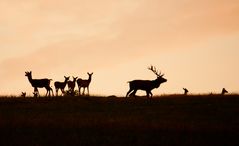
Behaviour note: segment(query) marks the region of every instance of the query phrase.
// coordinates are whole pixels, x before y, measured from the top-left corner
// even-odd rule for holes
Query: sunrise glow
[[[239,60],[239,0],[233,0],[179,0],[119,0],[49,0],[20,0],[0,0],[0,50],[0,95],[19,95],[23,90],[30,96],[34,90],[25,76],[25,71],[32,71],[33,78],[48,78],[53,79],[51,85],[54,89],[54,81],[64,81],[64,76],[77,76],[84,79],[88,78],[87,72],[94,72],[90,89],[91,93],[95,95],[111,95],[124,96],[128,89],[128,81],[136,79],[154,80],[156,76],[146,68],[150,65],[153,65],[164,74],[169,81],[152,92],[157,95],[166,94],[183,93],[183,87],[189,88],[190,93],[208,93],[212,92],[219,93],[223,87],[231,93],[239,93],[239,70],[238,66]],[[45,89],[40,89],[41,94],[45,94]]]

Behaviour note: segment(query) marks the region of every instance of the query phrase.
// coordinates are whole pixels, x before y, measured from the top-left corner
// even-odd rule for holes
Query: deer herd
[[[88,79],[83,79],[76,77],[72,76],[73,80],[70,80],[70,76],[64,76],[65,80],[63,82],[57,81],[54,82],[55,92],[56,90],[56,96],[58,96],[58,92],[60,88],[61,94],[61,96],[66,95],[76,95],[76,91],[75,89],[76,83],[78,86],[78,93],[79,97],[80,95],[85,95],[85,88],[87,88],[87,94],[89,97],[89,86],[91,82],[92,78],[93,72],[91,73],[87,72],[88,76]],[[129,96],[134,96],[135,98],[137,90],[142,90],[146,92],[146,94],[147,98],[152,99],[153,95],[151,91],[156,88],[159,88],[161,84],[167,82],[167,79],[164,78],[164,73],[163,75],[160,71],[159,73],[155,67],[151,65],[148,69],[153,72],[156,76],[156,80],[133,80],[128,82],[129,84],[129,90],[126,95],[126,99]],[[45,88],[46,90],[46,96],[54,96],[52,87],[50,85],[50,81],[51,83],[52,79],[45,78],[41,79],[33,79],[32,77],[32,73],[31,71],[29,72],[25,72],[25,75],[33,88],[34,88],[33,95],[35,97],[40,97],[39,93],[38,88]],[[223,87],[221,94],[223,95],[229,92],[224,88]],[[187,95],[189,91],[185,88],[183,88],[184,92],[184,95]],[[21,96],[26,98],[26,92],[22,92]],[[66,92],[65,89],[66,85],[68,86],[68,90]],[[81,93],[81,88],[83,88],[83,90],[82,94]]]
[[[73,80],[71,82],[70,77],[71,76],[64,76],[65,80],[62,82],[58,81],[54,82],[54,84],[56,92],[56,96],[58,96],[58,92],[60,88],[61,94],[62,95],[67,95],[67,94],[71,95],[75,95],[75,89],[76,81],[78,86],[79,92],[79,96],[80,94],[80,90],[83,86],[84,90],[85,90],[86,87],[88,91],[88,96],[89,94],[89,87],[93,73],[86,73],[90,76],[89,77],[88,79],[83,79],[76,77],[73,76]],[[39,95],[38,87],[39,88],[45,88],[47,92],[46,91],[46,96],[51,96],[51,92],[53,97],[54,95],[52,87],[50,87],[50,83],[52,79],[45,78],[41,79],[33,79],[32,77],[32,73],[31,71],[29,72],[25,72],[25,75],[28,79],[31,85],[34,89],[33,95],[35,96],[33,97],[38,97]],[[26,96],[26,92],[22,92],[22,95],[20,96],[24,97]],[[66,93],[65,88],[67,84],[68,88],[68,90]],[[83,95],[85,94],[83,90]]]

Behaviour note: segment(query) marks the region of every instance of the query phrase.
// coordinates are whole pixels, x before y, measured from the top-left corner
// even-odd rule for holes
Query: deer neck
[[[153,80],[154,87],[157,88],[159,87],[161,83],[160,83],[159,79],[154,79],[156,80]]]
[[[91,76],[89,76],[88,81],[91,82]]]
[[[27,76],[30,83],[32,83],[32,80],[33,82],[32,76],[28,75],[30,76]]]
[[[67,81],[69,80],[65,79],[64,84],[67,84]]]

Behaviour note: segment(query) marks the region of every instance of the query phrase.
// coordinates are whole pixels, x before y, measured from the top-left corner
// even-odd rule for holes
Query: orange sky
[[[224,87],[230,92],[239,92],[239,70],[238,66],[239,60],[239,0],[233,0],[169,0],[165,1],[161,0],[103,0],[99,1],[93,0],[34,0],[0,0],[0,46],[1,50],[0,59],[0,94],[12,94],[17,95],[26,90],[29,95],[33,90],[23,72],[32,70],[34,78],[50,77],[55,81],[63,81],[65,75],[87,78],[87,71],[94,72],[91,88],[92,94],[108,95],[115,94],[124,96],[128,89],[127,81],[135,79],[154,79],[155,75],[146,69],[148,65],[153,64],[164,73],[168,81],[157,90],[153,91],[154,94],[171,93],[182,93],[182,87],[186,87],[193,93],[200,93],[219,92]],[[39,91],[44,94],[45,90]]]

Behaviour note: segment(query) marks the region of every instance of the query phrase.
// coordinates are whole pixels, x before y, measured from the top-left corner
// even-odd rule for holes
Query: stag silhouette
[[[34,89],[34,93],[38,93],[39,96],[39,93],[38,88],[45,88],[47,90],[46,95],[47,97],[47,95],[51,96],[51,92],[50,94],[51,91],[53,96],[54,95],[53,92],[52,88],[50,87],[50,83],[51,79],[46,78],[42,79],[32,79],[32,73],[31,71],[29,72],[25,72],[25,76],[27,76],[29,81]]]
[[[229,92],[224,88],[223,87],[221,94],[222,95],[224,95]]]
[[[93,72],[91,73],[87,72],[88,76],[89,76],[87,80],[84,80],[80,78],[77,80],[77,82],[79,90],[79,96],[81,93],[81,88],[83,88],[83,92],[82,95],[86,94],[85,93],[85,88],[87,88],[88,94],[89,96],[89,86],[91,82],[92,78]]]
[[[150,95],[151,99],[153,95],[151,91],[152,90],[159,87],[161,83],[167,82],[167,79],[163,78],[164,74],[158,73],[158,72],[155,67],[152,66],[148,68],[150,70],[158,77],[154,80],[135,80],[127,82],[129,83],[129,88],[130,88],[126,95],[127,98],[129,94],[135,96],[135,95],[137,91],[138,90],[142,90],[146,91],[147,97],[148,99]]]
[[[68,77],[64,76],[65,80],[66,81],[62,82],[56,81],[54,84],[56,92],[56,96],[58,96],[58,90],[60,89],[63,95],[65,92],[64,90],[67,83],[70,77]]]
[[[185,88],[183,88],[184,92],[184,95],[187,95],[189,91]]]

